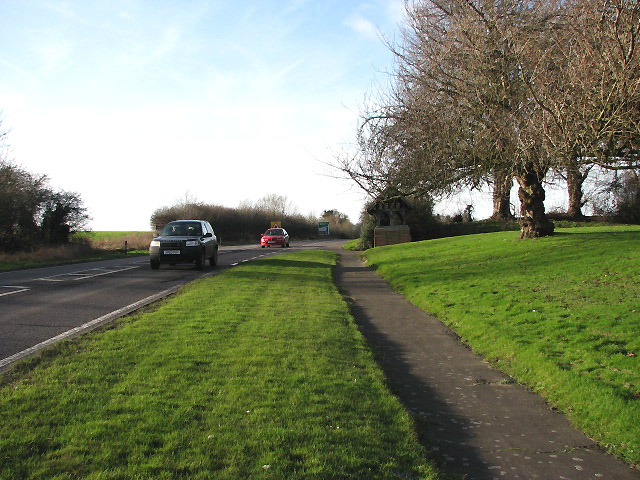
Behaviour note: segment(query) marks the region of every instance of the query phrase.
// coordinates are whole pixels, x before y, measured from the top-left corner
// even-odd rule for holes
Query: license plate
[[[165,250],[163,253],[166,255],[180,255],[181,251],[179,250]]]
[[[277,242],[273,240],[269,240],[268,243],[271,244],[275,243]]]

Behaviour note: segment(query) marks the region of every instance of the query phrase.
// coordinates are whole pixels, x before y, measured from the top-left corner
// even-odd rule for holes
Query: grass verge
[[[441,239],[374,249],[364,252],[370,264],[415,304],[448,324],[476,351],[531,388],[567,414],[574,425],[631,464],[640,465],[640,247],[640,227],[608,227],[561,229],[552,237],[523,241],[517,239],[512,231]]]
[[[343,247],[343,249],[351,251],[356,251],[362,249],[360,248],[361,240],[359,239],[354,239],[347,241]]]
[[[151,312],[128,317],[109,329],[58,345],[43,358],[31,360],[4,377],[0,393],[0,478],[185,479],[352,479],[438,478],[419,443],[409,415],[385,387],[385,381],[331,278],[336,256],[324,250],[282,255],[252,262],[188,285],[177,296]]]

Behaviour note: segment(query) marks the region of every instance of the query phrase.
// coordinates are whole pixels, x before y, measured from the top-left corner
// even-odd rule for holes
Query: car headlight
[[[152,240],[150,244],[150,247],[160,247],[160,241],[158,240]]]
[[[200,242],[196,240],[192,240],[190,241],[186,241],[185,246],[189,247],[193,247],[201,245],[200,244]]]

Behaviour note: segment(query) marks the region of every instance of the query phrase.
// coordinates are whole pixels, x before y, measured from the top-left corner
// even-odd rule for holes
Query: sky
[[[9,129],[10,159],[32,174],[47,175],[52,188],[79,194],[91,218],[89,227],[94,230],[148,230],[154,210],[188,200],[230,207],[255,202],[269,194],[284,196],[301,214],[319,216],[324,210],[337,209],[357,223],[367,198],[362,190],[331,167],[337,156],[353,148],[358,117],[367,97],[389,88],[394,59],[386,43],[397,43],[404,20],[404,0],[0,0],[0,108],[3,130]],[[491,196],[487,188],[482,192],[466,192],[438,203],[436,213],[456,213],[473,203],[475,219],[491,216]],[[566,207],[566,192],[547,188],[547,210]],[[514,188],[511,199],[517,210],[517,195]]]
[[[0,99],[3,129],[9,129],[10,159],[31,173],[47,175],[53,188],[79,194],[92,219],[89,226],[94,230],[148,230],[153,211],[187,199],[231,207],[272,194],[286,196],[301,214],[319,214],[325,209],[337,209],[357,221],[367,197],[351,182],[335,178],[339,173],[329,166],[337,154],[354,142],[358,113],[366,96],[388,82],[394,59],[383,39],[396,40],[404,13],[402,0],[6,0],[0,0]]]

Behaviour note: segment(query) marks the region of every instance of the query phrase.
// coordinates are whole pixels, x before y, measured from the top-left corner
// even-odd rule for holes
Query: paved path
[[[491,368],[483,359],[466,348],[447,327],[408,302],[403,296],[392,291],[386,281],[361,262],[357,253],[335,250],[343,258],[336,270],[336,282],[352,303],[352,313],[372,346],[388,378],[392,389],[428,433],[427,443],[434,458],[442,462],[443,470],[457,479],[475,480],[496,479],[572,479],[640,480],[640,473],[617,459],[604,453],[588,438],[573,428],[565,417],[555,412],[536,395],[513,383],[509,377]]]

